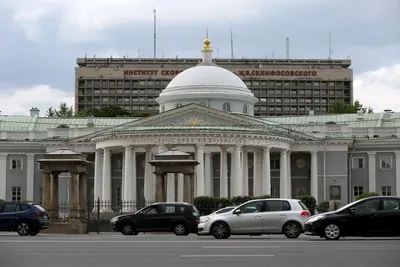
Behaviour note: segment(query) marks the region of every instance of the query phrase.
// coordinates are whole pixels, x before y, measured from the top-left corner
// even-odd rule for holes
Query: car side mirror
[[[237,215],[242,213],[243,212],[239,209],[237,209],[232,213]]]

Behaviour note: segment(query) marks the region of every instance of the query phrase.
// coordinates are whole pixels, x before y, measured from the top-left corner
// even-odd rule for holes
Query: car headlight
[[[205,222],[209,221],[210,218],[208,217],[201,217],[200,219],[200,223],[205,223]]]
[[[317,215],[315,216],[311,217],[305,221],[307,222],[305,223],[311,223],[319,220],[323,218],[325,216],[321,215]]]

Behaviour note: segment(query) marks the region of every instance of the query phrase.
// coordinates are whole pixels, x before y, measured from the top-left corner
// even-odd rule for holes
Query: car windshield
[[[45,212],[45,209],[38,205],[34,205],[36,209],[37,208],[39,211],[44,212]]]

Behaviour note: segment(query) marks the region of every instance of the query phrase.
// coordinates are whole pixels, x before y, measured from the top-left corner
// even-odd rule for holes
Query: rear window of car
[[[43,208],[39,205],[35,205],[33,206],[39,210],[39,211],[44,212],[45,212],[45,209]]]
[[[303,203],[300,201],[298,202],[299,204],[303,209],[304,210],[308,210],[307,206]]]

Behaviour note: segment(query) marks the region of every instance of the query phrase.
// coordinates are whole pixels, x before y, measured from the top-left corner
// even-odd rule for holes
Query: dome
[[[235,74],[228,70],[218,66],[212,62],[212,51],[209,40],[207,38],[204,43],[203,54],[203,61],[198,65],[182,72],[172,79],[166,88],[160,94],[156,100],[160,105],[160,113],[187,104],[196,103],[213,108],[233,112],[250,114],[254,114],[254,104],[259,101],[247,87],[245,83]]]

